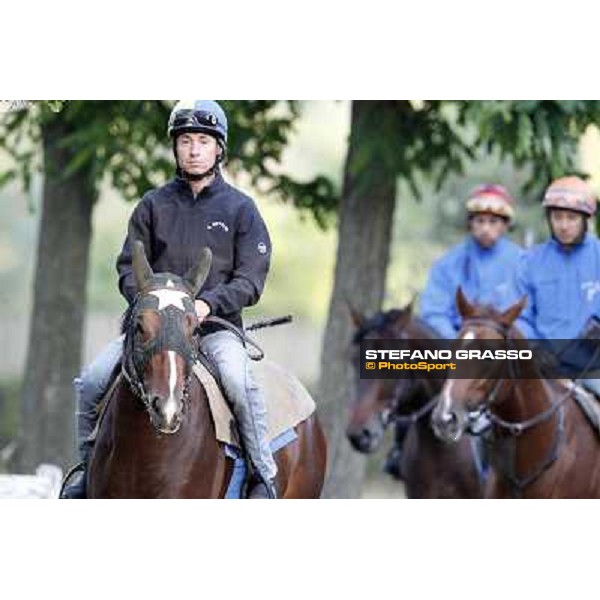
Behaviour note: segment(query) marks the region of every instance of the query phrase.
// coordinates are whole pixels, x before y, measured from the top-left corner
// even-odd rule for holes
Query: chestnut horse
[[[446,441],[460,440],[473,414],[486,412],[491,422],[491,430],[486,434],[492,468],[485,495],[491,498],[521,497],[528,498],[600,498],[600,443],[598,435],[592,428],[573,398],[573,386],[563,380],[542,378],[538,364],[529,360],[507,361],[498,360],[490,367],[489,363],[481,366],[487,374],[477,379],[450,379],[446,381],[434,413],[433,422],[436,433]],[[457,306],[464,320],[459,336],[459,343],[468,344],[469,340],[487,339],[504,341],[506,345],[526,347],[524,339],[513,324],[525,305],[525,297],[505,311],[500,312],[490,307],[470,304],[459,288],[457,295]],[[523,379],[507,378],[509,367]]]
[[[369,453],[375,452],[382,444],[386,428],[397,421],[403,420],[410,425],[403,444],[402,461],[402,472],[408,498],[482,498],[483,490],[471,441],[466,438],[458,445],[442,443],[433,433],[430,423],[430,416],[443,383],[442,379],[421,379],[412,370],[410,379],[359,379],[346,433],[351,444],[358,452]],[[351,316],[356,329],[353,341],[353,364],[357,370],[359,363],[358,357],[360,341],[364,339],[402,339],[408,349],[417,349],[420,340],[437,339],[437,334],[422,321],[412,316],[412,303],[400,310],[392,310],[368,319],[350,307]]]
[[[135,242],[133,265],[139,292],[123,323],[125,336],[122,372],[124,376],[114,390],[101,419],[88,474],[88,498],[224,498],[234,466],[217,440],[206,392],[190,371],[196,357],[198,323],[193,300],[208,274],[211,261],[210,251],[206,248],[200,262],[183,278],[170,274],[154,274],[149,266],[141,243]],[[319,498],[324,481],[326,458],[326,443],[318,417],[314,414],[296,427],[297,439],[274,454],[278,469],[276,487],[279,498]]]

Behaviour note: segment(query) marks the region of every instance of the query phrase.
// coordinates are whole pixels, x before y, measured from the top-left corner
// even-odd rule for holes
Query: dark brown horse
[[[492,468],[485,496],[493,498],[519,497],[534,498],[600,498],[600,445],[598,434],[594,431],[573,399],[573,386],[563,380],[543,379],[537,364],[529,360],[513,361],[515,366],[509,367],[508,361],[496,360],[492,365],[481,363],[486,375],[476,379],[450,379],[446,381],[433,419],[435,431],[446,441],[460,440],[472,414],[486,412],[491,422],[491,431],[487,434]],[[461,344],[468,344],[470,340],[499,340],[516,346],[523,345],[523,338],[512,324],[525,306],[525,297],[502,313],[492,308],[470,304],[459,289],[457,296],[458,309],[464,320],[459,339]],[[507,378],[507,368],[520,369],[521,378]]]
[[[357,374],[357,391],[353,403],[346,433],[351,445],[361,453],[374,453],[382,444],[386,428],[398,420],[405,420],[410,425],[403,444],[402,463],[402,472],[408,498],[482,498],[483,490],[475,461],[474,451],[470,441],[466,438],[458,445],[445,444],[435,436],[430,425],[430,416],[443,383],[442,379],[423,379],[415,375],[408,379],[360,379]],[[363,339],[401,339],[408,349],[417,349],[420,340],[437,339],[437,334],[422,321],[412,316],[412,302],[406,308],[380,313],[369,320],[352,308],[351,314],[356,330],[353,342],[353,363],[358,370],[359,343]]]
[[[191,367],[196,358],[198,320],[192,302],[210,269],[211,255],[207,249],[199,265],[182,278],[169,274],[155,275],[149,266],[140,243],[135,244],[133,265],[139,292],[124,321],[125,338],[123,362],[125,378],[115,389],[101,420],[88,475],[88,497],[94,498],[224,498],[234,466],[217,441],[213,422],[205,390],[191,374]],[[279,498],[319,498],[324,481],[326,458],[326,443],[318,418],[314,414],[296,427],[297,439],[275,454],[278,471],[276,485]],[[157,310],[156,297],[161,299]]]

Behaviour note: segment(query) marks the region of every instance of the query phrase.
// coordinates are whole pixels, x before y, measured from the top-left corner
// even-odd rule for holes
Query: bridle
[[[189,399],[193,364],[198,361],[197,342],[195,335],[190,343],[185,337],[178,322],[181,318],[182,312],[177,308],[169,306],[160,311],[161,326],[157,336],[143,343],[136,339],[135,323],[137,315],[151,292],[156,289],[164,289],[160,287],[145,289],[137,295],[129,312],[127,321],[124,326],[125,332],[124,350],[121,371],[124,378],[128,383],[133,394],[139,401],[144,409],[150,413],[152,406],[152,400],[144,384],[143,374],[147,365],[154,355],[166,351],[173,351],[184,359],[186,366],[186,374],[183,385],[181,398],[184,412]],[[191,308],[187,308],[183,314],[195,314],[192,298],[189,296]],[[173,434],[179,430],[180,422],[176,429],[167,431],[159,429],[160,433]]]
[[[557,460],[561,446],[565,438],[565,401],[574,395],[574,385],[555,402],[549,400],[550,406],[532,417],[521,421],[509,421],[500,417],[493,411],[493,407],[498,405],[498,399],[501,388],[506,379],[497,379],[493,388],[486,396],[480,409],[468,412],[468,430],[471,435],[483,435],[488,445],[493,441],[498,443],[505,439],[505,453],[498,452],[498,462],[497,466],[504,477],[509,481],[514,493],[521,495],[524,489],[535,481]],[[522,477],[518,476],[516,472],[516,442],[518,437],[529,430],[553,418],[556,414],[558,420],[552,445],[544,458],[532,472]],[[493,320],[477,317],[479,318],[467,319],[463,325],[463,329],[474,325],[484,328],[489,328],[499,333],[505,342],[515,339],[512,328]],[[487,418],[490,426],[477,432],[473,431],[471,426],[483,416]],[[508,433],[508,437],[500,438],[494,435],[494,425],[496,430],[503,430]],[[583,377],[596,357],[595,355],[579,378]],[[509,360],[509,374],[516,375],[512,370],[514,364]]]
[[[386,407],[380,414],[381,423],[384,429],[393,424],[401,424],[412,425],[427,415],[432,412],[438,400],[437,396],[433,396],[429,401],[422,406],[408,413],[401,413],[399,412],[406,393],[404,387],[406,384],[407,379],[400,379],[394,388],[392,397],[387,403]],[[356,333],[353,339],[353,343],[359,343],[365,336],[369,332],[378,330],[384,328],[387,324],[386,312],[380,312],[373,316],[367,325],[360,328]],[[399,335],[396,331],[396,339],[406,341],[411,339],[402,331]],[[409,380],[412,386],[420,385],[412,375]]]
[[[194,331],[191,342],[185,338],[179,324],[182,314],[180,310],[170,306],[160,311],[161,325],[159,335],[144,343],[136,342],[135,327],[136,318],[144,303],[152,291],[164,289],[164,286],[155,286],[138,293],[133,302],[124,325],[125,333],[124,349],[121,370],[122,375],[129,385],[132,392],[141,405],[149,414],[152,407],[152,399],[145,387],[143,375],[147,365],[154,355],[166,351],[173,351],[184,359],[186,366],[186,373],[182,389],[182,413],[186,410],[190,395],[191,380],[193,375],[192,367],[199,359],[199,341],[202,323],[215,323],[231,331],[240,338],[245,347],[252,346],[256,352],[248,356],[256,362],[264,357],[264,352],[259,345],[233,324],[217,316],[207,316]],[[183,300],[187,306],[184,314],[196,315],[191,294]],[[286,322],[286,319],[275,319],[269,322],[254,325],[263,327]],[[173,434],[179,430],[180,422],[176,429],[167,431],[157,428],[160,433]]]
[[[400,385],[406,380],[400,380],[394,389],[394,395],[387,408],[381,414],[382,422],[385,428],[391,424],[399,424],[412,425],[433,411],[434,408],[438,401],[438,396],[434,395],[431,399],[422,406],[408,413],[403,413],[399,412],[405,393]],[[410,380],[413,386],[419,385],[413,377]]]

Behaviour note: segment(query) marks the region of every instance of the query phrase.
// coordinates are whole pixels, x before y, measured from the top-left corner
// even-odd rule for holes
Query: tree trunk
[[[42,135],[45,173],[41,222],[39,231],[33,305],[23,388],[20,453],[17,460],[19,469],[31,473],[40,462],[49,462],[64,468],[74,460],[74,398],[72,379],[80,371],[92,213],[96,196],[90,170],[84,169],[68,177],[64,176],[65,169],[73,157],[73,150],[60,145],[65,136],[72,133],[69,123],[58,116],[51,118],[42,125]]]
[[[339,212],[338,245],[334,284],[322,349],[319,394],[320,413],[326,428],[329,450],[328,474],[323,496],[331,498],[350,498],[359,496],[365,473],[366,457],[352,450],[345,435],[348,413],[354,390],[354,378],[348,352],[353,331],[346,304],[348,299],[360,310],[372,314],[381,308],[384,294],[395,203],[396,177],[393,171],[386,170],[383,158],[385,142],[389,146],[389,140],[378,142],[372,132],[379,130],[381,122],[394,117],[398,109],[396,102],[353,101],[351,131]]]

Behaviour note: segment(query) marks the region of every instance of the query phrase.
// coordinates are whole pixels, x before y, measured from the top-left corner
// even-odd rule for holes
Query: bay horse
[[[216,438],[215,429],[205,390],[190,370],[196,359],[198,321],[193,302],[209,271],[212,255],[206,247],[200,260],[183,278],[170,274],[154,274],[147,261],[141,242],[134,242],[133,268],[139,292],[125,317],[123,325],[125,336],[122,372],[124,376],[108,400],[100,422],[96,441],[89,468],[87,486],[89,498],[224,498],[234,467]],[[276,481],[278,498],[319,498],[325,477],[326,445],[323,431],[315,413],[295,428],[298,438],[274,455],[279,470]]]
[[[350,306],[350,314],[355,327],[355,333],[352,346],[354,366],[357,372],[357,387],[350,413],[346,434],[351,444],[357,451],[368,454],[376,451],[382,444],[387,426],[402,420],[409,427],[403,445],[401,472],[408,498],[482,498],[483,489],[474,451],[469,439],[465,438],[458,444],[448,444],[438,439],[431,428],[430,417],[444,379],[428,379],[420,377],[412,370],[410,379],[359,379],[359,341],[366,339],[401,339],[408,349],[417,349],[420,340],[438,339],[437,333],[421,320],[412,316],[412,302],[403,308],[380,313],[369,319]]]
[[[433,423],[437,434],[446,441],[460,440],[473,414],[486,413],[492,426],[486,435],[491,465],[491,471],[486,490],[486,498],[600,498],[600,439],[573,398],[574,389],[570,382],[558,379],[545,379],[540,373],[540,365],[530,360],[497,360],[480,367],[486,371],[477,379],[447,379],[434,412]],[[469,340],[499,340],[507,346],[525,347],[526,341],[513,324],[527,303],[525,296],[502,313],[490,307],[470,304],[460,288],[457,293],[457,307],[464,320],[458,342],[467,345]],[[509,367],[522,378],[507,378]]]

